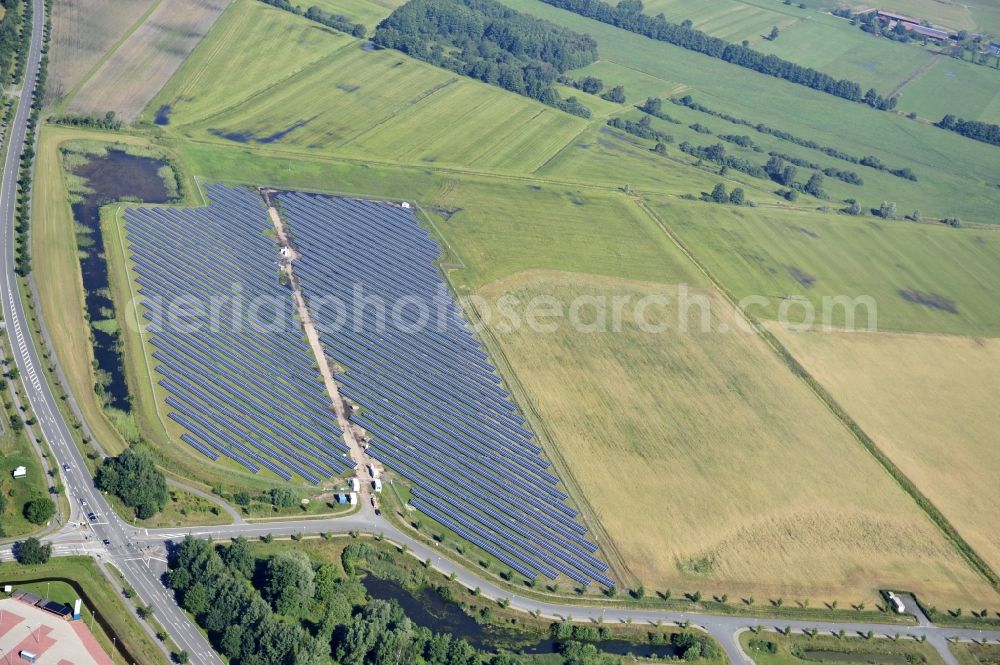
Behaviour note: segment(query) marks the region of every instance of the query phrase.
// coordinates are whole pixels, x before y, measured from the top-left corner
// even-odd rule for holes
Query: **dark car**
[[[103,544],[106,546],[112,545],[110,539],[105,538],[104,540],[103,538]]]
[[[98,518],[98,514],[92,512],[88,515],[88,519],[92,522],[96,522]]]

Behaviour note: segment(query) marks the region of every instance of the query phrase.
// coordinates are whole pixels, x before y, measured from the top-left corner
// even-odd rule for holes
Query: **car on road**
[[[98,518],[98,517],[97,513],[92,512],[88,514],[88,519],[92,522],[96,522]]]
[[[63,470],[67,472],[70,470],[70,466],[67,464],[63,464],[62,466]]]
[[[105,546],[110,546],[111,544],[111,540],[106,538],[102,541]]]
[[[80,504],[85,507],[88,505],[86,499],[81,497],[80,500]]]

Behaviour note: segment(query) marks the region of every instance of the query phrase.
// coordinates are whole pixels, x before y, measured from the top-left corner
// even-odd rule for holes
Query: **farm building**
[[[918,34],[937,41],[946,41],[949,39],[949,35],[946,31],[921,25],[904,24],[904,28]]]
[[[901,24],[905,30],[910,31],[916,34],[938,41],[946,41],[950,38],[947,31],[923,25],[921,20],[916,18],[888,11],[878,10],[877,15],[879,19],[887,21],[890,30]]]
[[[877,17],[890,20],[894,20],[899,22],[919,25],[922,21],[919,19],[896,13],[882,10],[877,10]]]

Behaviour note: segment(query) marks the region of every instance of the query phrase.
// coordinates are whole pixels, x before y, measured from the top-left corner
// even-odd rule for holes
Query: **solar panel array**
[[[598,547],[591,543],[525,423],[434,264],[441,249],[419,224],[411,210],[384,203],[287,192],[278,195],[279,208],[300,257],[293,263],[326,352],[344,371],[336,375],[342,394],[360,408],[351,418],[369,434],[368,453],[414,483],[411,505],[528,578],[565,576],[585,585],[595,581],[611,586],[606,564],[594,556]],[[330,301],[344,304],[331,308]]]
[[[289,290],[279,282],[277,244],[265,234],[271,227],[262,199],[249,188],[208,187],[211,205],[201,208],[136,208],[125,210],[125,224],[136,278],[150,332],[159,384],[167,390],[168,417],[185,430],[180,439],[212,460],[225,456],[256,474],[263,468],[288,481],[295,476],[316,484],[354,468],[325,389],[300,326],[291,314],[292,300]],[[277,316],[250,316],[250,306],[286,306]],[[259,324],[265,317],[271,323],[266,327]]]

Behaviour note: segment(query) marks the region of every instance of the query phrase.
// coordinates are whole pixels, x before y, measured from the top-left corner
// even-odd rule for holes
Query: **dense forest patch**
[[[597,44],[593,38],[508,8],[493,0],[412,0],[396,10],[379,25],[373,40],[379,45],[397,49],[419,59],[535,99],[577,115],[589,117],[590,111],[572,97],[561,100],[553,85],[564,72],[586,66],[597,59]]]

